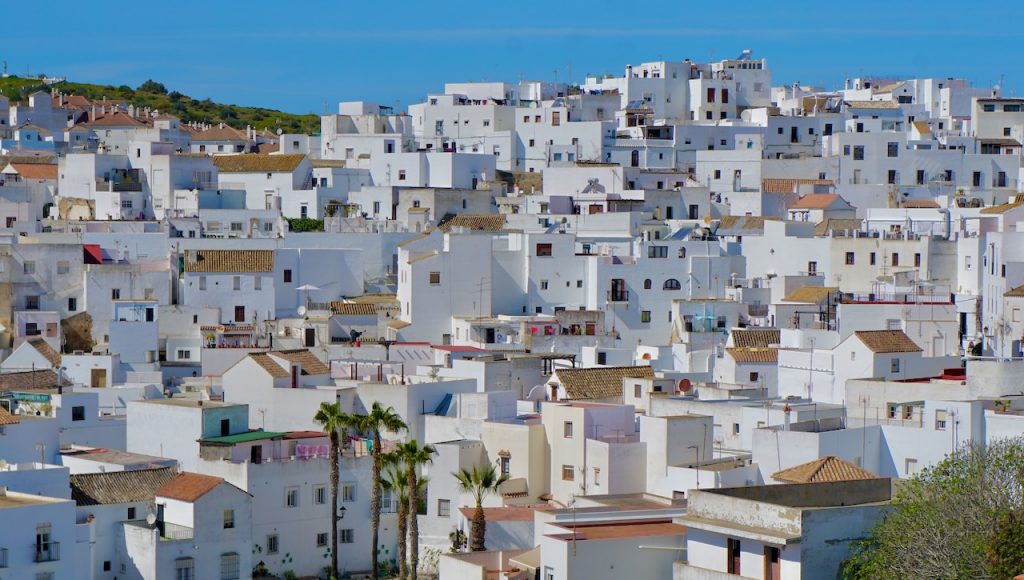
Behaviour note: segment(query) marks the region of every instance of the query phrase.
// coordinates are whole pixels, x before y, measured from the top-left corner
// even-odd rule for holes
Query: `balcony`
[[[60,542],[51,542],[44,544],[33,544],[34,558],[34,562],[40,563],[43,562],[48,562],[59,561],[60,557]]]
[[[611,303],[620,303],[629,302],[630,298],[630,294],[628,290],[608,290],[606,300]]]
[[[748,316],[755,317],[767,317],[769,313],[769,304],[749,304],[748,307]]]
[[[99,177],[95,183],[97,192],[142,192],[142,183],[135,181],[119,181],[105,180]]]

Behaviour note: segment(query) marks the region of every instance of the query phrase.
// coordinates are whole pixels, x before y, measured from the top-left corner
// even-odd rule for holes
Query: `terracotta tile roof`
[[[502,231],[506,223],[506,219],[504,214],[459,214],[439,224],[438,228],[444,232],[449,232],[455,228],[462,228],[474,231]]]
[[[782,299],[783,302],[814,303],[815,304],[823,302],[828,298],[829,294],[836,291],[838,287],[826,287],[804,286],[791,293]]]
[[[833,180],[823,179],[810,179],[798,178],[794,179],[780,178],[764,178],[762,181],[762,191],[765,193],[794,193],[799,186],[809,185],[816,186],[834,186]]]
[[[764,225],[766,221],[779,221],[776,217],[753,216],[724,216],[720,218],[718,227],[715,232],[719,235],[741,235],[762,234],[764,230]]]
[[[58,180],[58,164],[36,163],[12,163],[11,167],[16,170],[19,176],[24,179],[51,180]]]
[[[285,369],[278,362],[273,359],[266,353],[252,353],[247,356],[256,362],[274,378],[285,378],[290,376],[290,371]]]
[[[733,345],[738,348],[766,348],[780,343],[781,339],[781,333],[779,329],[734,329],[731,333],[733,341]]]
[[[0,426],[11,425],[20,423],[20,419],[15,415],[6,410],[4,407],[0,406]]]
[[[330,368],[308,350],[304,349],[297,349],[293,350],[274,351],[270,353],[293,363],[298,363],[301,367],[303,375],[317,375],[330,374]]]
[[[777,481],[789,483],[816,483],[874,479],[878,479],[878,476],[855,465],[835,456],[827,456],[809,462],[776,472],[771,477]]]
[[[44,339],[38,337],[34,337],[26,341],[31,346],[45,358],[55,367],[60,367],[61,361],[62,359],[61,354],[48,344]]]
[[[788,209],[792,210],[797,209],[801,210],[822,209],[826,209],[831,206],[841,198],[838,194],[809,194],[802,197],[789,207]]]
[[[268,273],[273,271],[274,254],[273,250],[185,250],[185,272],[225,273],[240,272],[257,272]]]
[[[1024,203],[1016,202],[1016,201],[999,205],[986,207],[980,210],[980,214],[1002,214],[1022,206]]]
[[[177,476],[176,470],[169,467],[161,468],[97,473],[75,474],[70,476],[71,496],[78,506],[103,505],[152,501],[157,491]]]
[[[57,373],[53,370],[48,369],[42,370],[7,373],[0,374],[0,390],[21,390],[44,389],[52,389],[57,387]]]
[[[371,303],[357,303],[341,301],[333,301],[329,304],[332,315],[337,316],[375,316],[377,312],[377,307]]]
[[[827,218],[815,225],[814,232],[814,236],[821,237],[827,236],[830,232],[841,231],[857,231],[861,230],[862,222],[858,219],[841,219]]]
[[[919,346],[901,330],[877,330],[873,331],[857,331],[853,334],[866,345],[871,352],[878,353],[922,352],[924,350]]]
[[[193,502],[211,491],[225,480],[221,478],[189,472],[182,472],[156,489],[154,495],[187,502]]]
[[[204,131],[192,134],[192,141],[202,141],[206,142],[215,141],[234,141],[247,142],[248,139],[243,131],[222,124]]]
[[[91,106],[91,101],[82,95],[63,95],[63,108],[76,108],[85,109]],[[60,107],[61,96],[52,96],[52,107]]]
[[[654,378],[654,370],[649,366],[625,366],[623,367],[603,367],[579,369],[560,369],[556,371],[557,378],[566,393],[567,398],[571,400],[612,398],[622,396],[623,390],[622,380],[628,378]]]
[[[899,104],[894,101],[871,101],[849,100],[844,102],[848,108],[871,109],[888,109],[893,110],[899,108]]]
[[[123,112],[116,112],[111,114],[99,115],[95,119],[84,124],[86,127],[142,127],[150,125],[138,119],[134,118]]]
[[[923,121],[913,121],[912,126],[922,135],[931,134],[931,129],[927,122]]]
[[[1003,294],[1004,297],[1024,297],[1024,285],[1020,285],[1008,291]]]
[[[727,348],[726,351],[737,363],[776,363],[778,360],[778,348],[773,348],[748,347],[750,348]]]
[[[220,173],[257,173],[290,172],[294,171],[306,157],[302,154],[285,154],[281,155],[259,154],[241,154],[237,155],[217,155],[212,158]]]
[[[905,208],[939,209],[941,207],[937,201],[933,200],[909,200],[900,203],[900,207]]]

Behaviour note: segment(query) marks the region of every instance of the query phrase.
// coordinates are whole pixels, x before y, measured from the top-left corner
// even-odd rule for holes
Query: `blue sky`
[[[78,81],[135,85],[150,77],[192,97],[317,114],[343,100],[367,100],[404,107],[442,89],[444,81],[543,79],[581,81],[586,73],[621,73],[626,64],[660,59],[701,61],[734,57],[747,47],[770,62],[776,84],[799,82],[836,88],[846,76],[869,75],[966,77],[977,85],[991,86],[1004,74],[1007,94],[1024,95],[1024,60],[1020,56],[1024,2],[1003,2],[986,5],[955,0],[863,0],[853,3],[794,0],[728,2],[564,0],[554,2],[463,0],[356,3],[343,0],[224,0],[131,3],[95,0],[85,3],[55,0],[48,2],[14,2],[4,10],[8,25],[0,39],[0,58],[8,61],[11,73],[41,72]]]

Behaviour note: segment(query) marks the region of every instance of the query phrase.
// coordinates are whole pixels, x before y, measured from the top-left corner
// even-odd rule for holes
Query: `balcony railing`
[[[748,306],[748,315],[754,317],[764,317],[768,316],[769,310],[769,304],[752,304]]]
[[[41,545],[35,544],[33,545],[34,557],[34,562],[47,562],[58,561],[60,558],[60,542],[48,542],[50,543]]]
[[[629,299],[629,294],[630,294],[628,290],[621,290],[617,291],[613,290],[607,290],[607,302],[628,302],[630,298]]]

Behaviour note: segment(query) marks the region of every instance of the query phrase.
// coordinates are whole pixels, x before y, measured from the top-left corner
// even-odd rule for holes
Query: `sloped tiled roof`
[[[0,426],[17,424],[21,421],[17,416],[12,414],[8,411],[4,407],[0,406]]]
[[[475,231],[502,231],[506,222],[505,214],[459,214],[446,221],[443,222],[438,226],[441,231],[448,232],[455,228],[462,228]]]
[[[980,210],[980,214],[1002,214],[1024,205],[1024,204],[1017,202],[1012,202],[1008,203],[998,205],[986,207]]]
[[[26,341],[31,346],[45,358],[55,367],[59,367],[62,359],[61,354],[48,344],[44,339],[38,337],[34,337]]]
[[[871,109],[898,109],[900,105],[896,102],[887,100],[872,101],[850,100],[845,102],[848,108]]]
[[[161,468],[97,473],[75,474],[70,476],[71,496],[78,506],[103,505],[151,501],[158,490],[177,476],[176,470],[169,467]]]
[[[1002,295],[1005,297],[1024,297],[1024,285],[1020,285],[1007,291]]]
[[[931,134],[931,129],[927,122],[923,121],[913,121],[912,126],[922,135]]]
[[[185,257],[185,272],[225,273],[238,272],[257,272],[268,273],[273,271],[274,252],[270,250],[186,250]]]
[[[243,131],[224,125],[220,125],[204,131],[193,134],[192,141],[203,141],[207,142],[214,141],[239,141],[244,142],[248,141],[246,135]]]
[[[282,367],[278,362],[274,360],[266,353],[252,353],[248,356],[257,363],[273,377],[276,378],[284,378],[290,376],[290,372]]]
[[[807,185],[820,186],[834,186],[833,180],[823,179],[807,179],[797,178],[793,179],[783,178],[764,178],[762,181],[762,189],[764,193],[794,193],[799,186]]]
[[[159,487],[155,491],[155,495],[187,502],[193,502],[211,491],[225,480],[221,478],[189,472],[182,472]]]
[[[12,163],[11,167],[16,170],[19,176],[24,179],[51,180],[58,180],[58,165],[45,163]]]
[[[788,483],[817,483],[847,481],[871,479],[878,479],[878,476],[855,465],[835,456],[828,456],[776,472],[771,476],[775,480]]]
[[[826,209],[831,206],[841,198],[838,194],[809,194],[802,197],[789,207],[790,210],[797,209]]]
[[[727,348],[726,351],[737,363],[776,363],[778,359],[778,348],[773,348],[750,347],[746,348]]]
[[[284,154],[280,155],[262,154],[241,154],[237,155],[217,155],[212,158],[220,173],[258,173],[291,172],[295,170],[305,158],[305,154]]]
[[[876,353],[922,352],[923,349],[901,330],[876,330],[874,331],[857,331],[853,334],[866,345],[869,350]]]
[[[53,369],[7,373],[0,374],[0,390],[52,389],[57,387],[57,374]]]
[[[820,303],[826,300],[831,292],[835,292],[838,288],[834,287],[827,287],[805,286],[794,291],[782,299],[783,302],[814,303]]]
[[[120,112],[116,112],[111,114],[99,115],[94,120],[84,123],[86,127],[137,127],[148,126],[148,123],[132,117],[126,113]]]
[[[558,379],[565,391],[568,399],[573,400],[610,398],[622,395],[623,391],[622,380],[626,378],[654,378],[654,370],[649,366],[625,366],[623,367],[614,367],[575,369],[561,369],[556,372]]]
[[[908,200],[900,203],[900,207],[905,208],[936,209],[940,208],[939,203],[932,199],[923,199],[919,200]]]
[[[821,237],[827,236],[830,232],[839,231],[859,231],[863,223],[858,219],[844,219],[826,218],[815,225],[814,232],[814,236]]]
[[[732,332],[733,346],[739,348],[766,348],[772,345],[779,345],[781,338],[781,333],[779,329],[734,329]]]
[[[719,221],[719,225],[716,230],[716,234],[721,235],[741,235],[762,234],[764,230],[764,225],[766,221],[778,221],[778,218],[761,216],[722,216]]]
[[[339,301],[332,301],[329,306],[332,315],[337,316],[375,316],[377,312],[377,307],[371,303],[358,303]]]
[[[310,351],[305,349],[297,349],[295,350],[289,350],[275,351],[271,353],[293,363],[298,363],[301,367],[302,375],[315,375],[330,374],[330,369]]]

